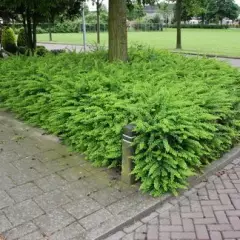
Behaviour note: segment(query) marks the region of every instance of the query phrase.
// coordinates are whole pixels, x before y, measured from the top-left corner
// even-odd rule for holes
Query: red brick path
[[[222,171],[212,176],[205,182],[201,183],[177,199],[165,204],[154,212],[132,225],[107,238],[107,240],[189,240],[205,240],[209,239],[214,240],[220,240],[224,239],[233,240],[240,240],[240,158],[235,160]]]

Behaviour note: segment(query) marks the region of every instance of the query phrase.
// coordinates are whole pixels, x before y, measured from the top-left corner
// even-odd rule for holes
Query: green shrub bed
[[[168,192],[177,193],[178,189],[186,187],[188,177],[195,174],[205,165],[218,158],[238,141],[240,124],[240,72],[224,63],[213,60],[190,58],[165,52],[139,48],[130,50],[128,63],[107,63],[107,53],[99,52],[84,54],[60,54],[56,56],[52,54],[42,57],[14,57],[0,61],[0,106],[18,113],[20,118],[60,136],[64,142],[77,151],[85,153],[88,159],[98,166],[119,167],[121,162],[121,136],[123,126],[130,123],[135,124],[137,136],[134,142],[136,151],[134,173],[141,182],[141,189],[155,196]]]

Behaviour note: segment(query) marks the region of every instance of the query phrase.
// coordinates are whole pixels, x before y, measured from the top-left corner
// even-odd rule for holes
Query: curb
[[[240,57],[232,56],[223,55],[207,54],[200,53],[188,52],[174,51],[170,51],[173,53],[175,53],[183,55],[187,55],[198,56],[212,58],[223,58],[227,59],[240,60]]]
[[[233,160],[240,157],[240,145],[237,145],[229,152],[223,155],[223,157],[218,160],[215,161],[210,165],[206,167],[204,172],[202,175],[196,176],[189,178],[189,186],[188,190],[184,191],[180,191],[179,198],[185,194],[192,188],[202,182],[215,173],[232,163]],[[170,194],[167,194],[160,198],[159,202],[153,205],[147,209],[141,212],[135,216],[126,220],[115,227],[113,227],[107,231],[103,234],[93,239],[96,240],[103,240],[110,236],[111,235],[121,230],[125,227],[132,224],[137,221],[138,221],[142,218],[145,217],[158,208],[161,208],[162,205],[176,198]]]

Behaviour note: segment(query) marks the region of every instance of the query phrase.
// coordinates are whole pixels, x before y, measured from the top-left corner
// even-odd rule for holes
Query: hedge
[[[139,47],[139,49],[129,49],[129,61],[125,63],[107,63],[107,52],[99,52],[83,54],[72,53],[55,55],[49,54],[42,58],[20,56],[0,61],[0,106],[16,112],[20,118],[60,136],[63,141],[77,151],[84,152],[89,160],[97,166],[121,167],[121,136],[123,126],[130,123],[135,124],[137,137],[134,142],[136,150],[134,174],[141,183],[141,190],[157,196],[167,192],[177,193],[178,189],[186,187],[188,177],[196,173],[205,165],[217,159],[239,140],[240,120],[240,72],[224,63],[215,60],[191,58],[169,53]]]
[[[2,29],[1,38],[1,44],[4,50],[10,53],[16,54],[15,53],[17,52],[16,39],[13,29],[9,27],[5,27]]]

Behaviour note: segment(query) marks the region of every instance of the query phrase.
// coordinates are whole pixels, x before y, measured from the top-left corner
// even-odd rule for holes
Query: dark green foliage
[[[150,193],[155,196],[168,192],[176,193],[177,189],[186,187],[186,180],[188,176],[192,175],[204,165],[218,158],[231,147],[238,140],[240,129],[240,75],[239,71],[215,60],[191,58],[160,51],[140,49],[129,49],[129,63],[116,62],[111,64],[107,62],[107,53],[70,54],[48,55],[43,58],[29,57],[18,57],[0,61],[0,93],[1,105],[19,114],[19,117],[58,135],[69,145],[76,150],[85,153],[89,160],[97,166],[119,166],[121,159],[121,136],[123,126],[129,123],[136,124],[137,137],[135,140],[136,152],[134,172],[142,184],[141,189]]]
[[[24,28],[20,29],[18,36],[17,42],[17,46],[20,47],[26,47],[27,45],[27,39],[26,34],[24,29],[22,29]]]
[[[45,46],[37,46],[35,52],[36,55],[39,56],[44,56],[49,52],[46,48]]]
[[[16,39],[15,34],[12,28],[8,27],[4,27],[2,31],[1,43],[4,50],[6,50],[8,52],[15,54],[17,50],[16,41]]]

